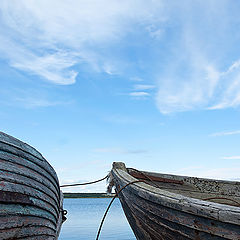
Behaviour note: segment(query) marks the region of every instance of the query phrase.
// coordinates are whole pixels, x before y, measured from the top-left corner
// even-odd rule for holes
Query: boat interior
[[[180,194],[184,196],[202,200],[233,206],[240,207],[240,182],[227,181],[221,180],[208,179],[182,176],[166,174],[156,173],[141,171],[132,168],[128,168],[127,170],[129,174],[133,177],[137,179],[142,180],[146,183],[153,186],[176,194]]]

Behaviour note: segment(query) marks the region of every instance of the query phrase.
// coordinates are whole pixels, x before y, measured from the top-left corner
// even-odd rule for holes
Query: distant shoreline
[[[66,198],[111,198],[116,194],[100,193],[63,193],[65,199]]]

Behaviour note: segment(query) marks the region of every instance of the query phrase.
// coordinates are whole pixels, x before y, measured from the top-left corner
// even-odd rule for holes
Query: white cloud
[[[236,3],[224,1],[195,1],[190,4],[186,1],[177,2],[133,0],[113,1],[102,0],[60,1],[54,0],[50,1],[22,0],[2,0],[0,4],[0,50],[1,58],[7,60],[11,66],[31,74],[39,76],[55,84],[74,84],[82,67],[87,65],[91,71],[102,72],[110,75],[121,74],[135,82],[143,82],[140,72],[157,82],[156,104],[161,113],[167,113],[200,109],[220,109],[240,106],[240,56],[238,46],[240,36],[239,25],[239,11],[233,11]],[[142,97],[150,95],[144,90],[150,90],[154,86],[147,84],[139,84],[134,86],[136,91],[129,94],[133,96]],[[142,58],[138,57],[141,52],[146,53]],[[134,52],[133,57],[129,58],[129,52]],[[129,35],[131,40],[133,44],[129,44]],[[136,39],[137,44],[133,45]]]
[[[136,84],[135,86],[134,84],[134,90],[138,91],[138,90],[142,91],[143,90],[148,90],[153,89],[156,87],[153,85],[140,84]]]
[[[73,70],[68,69],[76,64],[76,61],[72,56],[68,56],[68,54],[66,53],[56,52],[58,53],[51,54],[47,54],[44,56],[32,56],[32,57],[28,59],[23,58],[21,59],[17,59],[20,61],[11,64],[12,66],[30,73],[41,76],[41,77],[50,81],[57,84],[62,84],[62,85],[75,83],[77,74],[77,72]]]
[[[171,6],[167,14],[169,27],[177,23],[178,27],[174,38],[170,39],[171,43],[169,50],[170,55],[165,64],[165,68],[159,74],[158,82],[159,86],[156,102],[158,107],[161,112],[166,114],[171,112],[186,111],[198,109],[220,109],[239,106],[240,102],[240,57],[239,50],[233,50],[236,45],[240,34],[237,33],[234,37],[229,35],[237,25],[239,17],[235,14],[231,15],[227,8],[228,2],[220,2],[212,1],[210,5],[203,2],[198,1],[193,4],[177,3],[178,9],[178,13]],[[228,53],[232,51],[235,52],[234,57]],[[171,29],[164,25],[165,28],[170,31]],[[201,10],[201,17],[197,14]]]
[[[215,137],[220,136],[235,135],[240,134],[240,130],[236,130],[236,131],[221,132],[211,134],[208,136]]]
[[[146,97],[150,95],[150,94],[146,92],[141,91],[139,92],[133,92],[129,93],[130,96],[137,97]]]
[[[118,59],[114,63],[115,56],[106,53],[105,49],[109,50],[113,46],[118,43],[127,33],[132,31],[132,25],[141,22],[141,24],[158,18],[160,16],[153,14],[161,3],[146,3],[141,0],[137,2],[133,0],[115,1],[100,0],[60,1],[54,0],[50,1],[44,0],[40,1],[32,0],[12,0],[14,1],[2,0],[0,6],[1,13],[0,38],[0,50],[2,57],[8,60],[12,66],[32,74],[38,75],[51,82],[59,84],[72,84],[76,81],[76,77],[79,70],[72,67],[86,63],[95,71],[110,74],[114,74],[119,72],[120,64]]]
[[[55,106],[61,104],[61,105],[66,103],[59,102],[53,101],[52,101],[45,99],[35,98],[30,97],[26,98],[18,98],[14,99],[16,100],[15,104],[19,103],[18,102],[26,108],[31,108],[42,107],[46,107]]]
[[[222,159],[229,160],[240,160],[240,156],[229,156],[225,157],[222,157]]]

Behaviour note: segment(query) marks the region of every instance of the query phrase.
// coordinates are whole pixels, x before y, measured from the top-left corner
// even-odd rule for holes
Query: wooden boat
[[[57,239],[59,234],[62,223],[65,218],[62,206],[63,202],[63,195],[60,190],[57,176],[54,170],[50,165],[37,150],[25,143],[4,133],[0,132],[0,239],[13,239],[50,240]]]
[[[215,239],[213,240],[227,239],[240,240],[240,182],[224,181],[182,176],[145,172],[125,167],[124,163],[113,163],[113,167],[110,174],[112,181],[112,185],[116,187],[116,192],[123,188],[119,194],[119,198],[126,216],[135,235],[138,240],[143,240],[147,239],[156,240],[186,240],[190,239],[203,240]],[[145,181],[143,182],[136,182],[137,181]]]

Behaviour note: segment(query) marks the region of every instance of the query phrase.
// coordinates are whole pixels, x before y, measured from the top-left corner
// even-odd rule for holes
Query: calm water
[[[68,212],[67,221],[63,224],[59,240],[77,240],[81,239],[86,240],[95,240],[97,231],[102,218],[105,211],[108,205],[111,200],[110,198],[82,198],[78,199],[64,199],[64,207]],[[121,205],[118,199],[115,200],[110,209],[104,222],[100,237],[100,240],[112,240],[116,239],[121,240],[136,240],[122,210]]]

